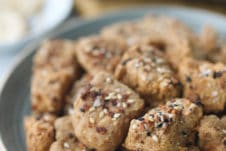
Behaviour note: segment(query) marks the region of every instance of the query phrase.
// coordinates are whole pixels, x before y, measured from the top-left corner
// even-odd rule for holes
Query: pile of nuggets
[[[199,34],[194,32],[181,22],[176,19],[163,16],[147,16],[137,21],[123,22],[108,26],[102,29],[99,34],[83,37],[75,41],[65,40],[49,40],[44,42],[34,57],[33,64],[33,74],[31,88],[31,101],[32,115],[25,117],[25,128],[28,151],[158,151],[226,151],[226,118],[225,114],[226,94],[226,43],[219,38],[215,30],[209,26],[205,26]]]

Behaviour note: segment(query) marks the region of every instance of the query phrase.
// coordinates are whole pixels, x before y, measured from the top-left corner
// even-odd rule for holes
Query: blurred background
[[[0,0],[0,84],[1,84],[3,76],[18,54],[21,54],[24,47],[40,36],[45,37],[45,34],[50,33],[63,28],[65,24],[71,20],[77,20],[77,22],[99,16],[116,10],[120,10],[128,8],[139,7],[147,7],[153,5],[169,5],[191,7],[200,8],[217,12],[226,15],[226,0]]]

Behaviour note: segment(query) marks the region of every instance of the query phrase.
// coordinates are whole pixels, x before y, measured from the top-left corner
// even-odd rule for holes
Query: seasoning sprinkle
[[[90,123],[94,124],[95,122],[95,120],[94,119],[90,117],[89,119]]]
[[[220,72],[216,72],[216,70],[213,74],[213,78],[215,79],[220,77],[224,74],[223,73],[219,71]]]
[[[115,120],[117,119],[122,115],[120,113],[115,113],[113,116],[114,121]]]
[[[158,142],[158,137],[155,135],[153,135],[152,138],[155,142]]]
[[[63,143],[64,148],[70,148],[70,145],[66,142]]]
[[[129,103],[133,103],[135,101],[132,99],[128,99],[127,103],[128,102]]]
[[[147,131],[146,134],[146,136],[151,136],[151,132],[149,131]]]

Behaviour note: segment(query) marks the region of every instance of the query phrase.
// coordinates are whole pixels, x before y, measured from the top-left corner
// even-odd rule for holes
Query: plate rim
[[[66,26],[66,28],[59,29],[58,31],[54,30],[52,32],[41,35],[38,36],[34,41],[29,44],[27,44],[24,48],[20,50],[20,54],[17,55],[9,66],[9,67],[5,73],[3,73],[2,79],[0,83],[0,101],[2,101],[2,96],[4,89],[6,86],[11,76],[14,71],[23,61],[26,57],[32,54],[40,43],[45,39],[50,39],[55,37],[73,28],[77,28],[91,23],[99,20],[103,20],[106,18],[128,14],[128,12],[135,11],[139,11],[148,12],[148,9],[156,8],[160,8],[163,9],[163,8],[176,10],[177,11],[182,11],[186,10],[187,11],[191,11],[194,13],[204,14],[218,17],[226,21],[226,16],[220,13],[213,11],[195,7],[190,7],[178,5],[164,4],[158,4],[154,5],[139,7],[135,7],[123,9],[120,9],[120,11],[110,11],[103,15],[87,20],[82,20],[79,18],[75,18],[71,20],[66,21],[64,26]],[[1,129],[0,131],[0,150],[4,151],[8,150],[7,149],[4,145],[1,133]],[[77,20],[78,19],[79,23],[74,24]]]

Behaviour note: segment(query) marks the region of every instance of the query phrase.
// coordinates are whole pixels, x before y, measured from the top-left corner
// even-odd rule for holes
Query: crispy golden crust
[[[132,120],[130,126],[128,134],[124,144],[125,148],[129,150],[138,150],[147,151],[151,150],[156,151],[174,151],[179,150],[179,147],[187,144],[188,137],[192,132],[202,116],[202,109],[198,106],[190,101],[186,99],[176,99],[169,101],[166,105],[157,107],[152,109],[148,112],[142,117]]]
[[[27,150],[30,151],[48,151],[50,147],[54,140],[54,129],[53,125],[55,118],[54,116],[47,114],[40,116],[32,116],[26,117],[24,123],[26,135]]]
[[[210,115],[208,116],[204,116],[202,120],[201,121],[199,129],[199,145],[202,150],[209,151],[221,151],[226,150],[226,123],[224,119],[225,118],[220,119],[216,116],[214,115]]]
[[[200,100],[201,102],[204,106],[204,111],[207,112],[220,112],[224,110],[224,108],[226,101],[226,69],[225,65],[221,64],[222,63],[213,64],[206,62],[199,62],[192,59],[185,59],[180,65],[179,72],[180,78],[182,82],[184,85],[184,96],[191,99],[193,101]]]
[[[66,151],[64,150],[73,151],[89,151],[89,149],[83,144],[79,142],[79,141],[74,134],[74,130],[72,124],[71,117],[69,116],[63,116],[65,117],[58,118],[55,122],[54,126],[56,133],[56,141],[53,143],[52,144],[50,148],[50,151]]]
[[[179,96],[180,92],[180,84],[163,54],[158,50],[153,47],[146,45],[141,45],[133,47],[125,53],[120,63],[117,67],[115,73],[116,78],[123,82],[125,84],[129,86],[139,93],[145,99],[148,105],[155,106],[159,104],[164,103],[164,100],[167,99]]]
[[[56,40],[52,40],[54,41],[49,41],[45,42],[35,55],[34,59],[33,74],[31,90],[32,100],[32,107],[33,111],[41,113],[46,112],[59,113],[63,109],[64,103],[65,95],[74,79],[77,78],[78,72],[78,66],[75,58],[74,51],[74,46],[72,42],[66,41]]]
[[[104,38],[100,36],[91,36],[89,37],[83,38],[78,41],[76,47],[76,51],[78,59],[78,60],[83,67],[84,67],[86,71],[92,75],[93,75],[100,71],[105,71],[110,73],[114,73],[115,67],[118,63],[119,62],[122,55],[125,51],[126,49],[126,45],[121,41],[117,39],[111,38]]]
[[[99,151],[114,151],[121,143],[126,135],[127,130],[129,126],[129,121],[133,118],[137,117],[143,108],[144,104],[143,100],[134,92],[126,86],[113,79],[113,77],[107,73],[99,72],[94,77],[91,81],[89,85],[85,87],[83,92],[80,95],[75,102],[74,107],[75,112],[73,116],[73,124],[76,136],[78,137],[78,139],[90,148],[94,148]]]

